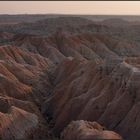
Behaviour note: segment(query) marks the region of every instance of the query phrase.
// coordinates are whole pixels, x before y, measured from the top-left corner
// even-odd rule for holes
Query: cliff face
[[[139,129],[140,129],[139,116],[139,105],[140,57],[140,53],[139,41],[136,41],[127,37],[126,32],[126,27],[128,28],[131,24],[121,27],[120,24],[110,26],[105,23],[95,23],[86,19],[65,17],[40,21],[32,23],[12,25],[16,31],[2,34],[8,41],[0,46],[0,119],[0,134],[3,139],[13,139],[17,138],[28,139],[43,139],[52,138],[54,135],[59,136],[63,139],[67,139],[69,138],[77,140],[90,139],[98,137],[103,139],[106,138],[122,138],[114,132],[117,132],[125,139],[129,140],[134,139],[139,140],[140,136]],[[31,36],[31,30],[36,31],[45,33],[42,35],[32,34]],[[107,130],[103,131],[102,126],[106,127]],[[46,29],[49,29],[47,35],[44,35],[46,33]],[[128,31],[129,34],[133,36],[134,32],[132,34]],[[41,29],[43,25],[44,31]],[[76,121],[71,123],[74,119]],[[21,31],[26,31],[26,35],[24,32]]]
[[[131,131],[128,133],[128,129],[130,130],[132,125],[130,122],[130,116],[133,124],[137,126],[138,122],[134,123],[131,116],[139,117],[133,111],[138,109],[136,106],[138,105],[139,83],[139,70],[131,65],[126,63],[127,62],[122,62],[117,65],[113,68],[109,66],[103,66],[100,64],[96,64],[92,62],[83,63],[78,65],[76,64],[75,60],[65,62],[70,67],[66,67],[65,63],[58,68],[62,69],[57,71],[56,79],[55,83],[57,83],[53,91],[52,97],[45,103],[47,107],[46,114],[52,115],[55,122],[54,131],[56,134],[60,133],[63,129],[70,121],[75,120],[82,120],[80,119],[91,121],[97,121],[99,122],[111,130],[115,130],[127,138],[133,137],[134,139],[134,134],[139,128],[135,126],[135,131]],[[135,135],[135,137],[138,138],[139,134]],[[127,123],[130,126],[126,127]]]

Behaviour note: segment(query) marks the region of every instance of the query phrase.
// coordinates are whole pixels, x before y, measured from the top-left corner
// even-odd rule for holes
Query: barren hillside
[[[60,17],[41,19],[37,21],[27,22],[23,22],[16,24],[5,24],[0,27],[0,103],[0,137],[5,140],[23,139],[40,140],[57,138],[67,140],[69,139],[80,140],[111,139],[140,140],[140,99],[139,94],[140,90],[139,86],[140,80],[140,24],[133,22],[123,20],[118,18],[106,19],[98,22],[89,19],[89,17],[64,17]]]

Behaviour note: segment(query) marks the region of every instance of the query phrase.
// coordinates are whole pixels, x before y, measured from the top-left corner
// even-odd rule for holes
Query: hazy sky
[[[54,13],[73,14],[115,14],[136,15],[140,15],[140,1],[0,1],[0,14],[25,14],[48,13]]]

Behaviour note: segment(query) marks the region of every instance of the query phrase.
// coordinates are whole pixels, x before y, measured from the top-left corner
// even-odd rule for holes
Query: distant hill
[[[81,17],[89,19],[95,21],[100,21],[112,18],[118,18],[129,21],[140,21],[140,16],[130,16],[122,15],[124,16],[116,15],[73,15],[57,14],[23,14],[19,15],[0,15],[0,24],[13,24],[21,22],[34,22],[38,20],[41,20],[47,18],[65,17],[71,17],[69,16],[76,17]]]

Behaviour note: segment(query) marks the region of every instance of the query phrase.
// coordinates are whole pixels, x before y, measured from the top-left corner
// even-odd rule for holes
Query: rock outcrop
[[[69,124],[64,130],[61,134],[61,139],[64,140],[106,140],[104,139],[109,140],[122,140],[121,136],[120,136],[116,133],[112,131],[105,130],[105,128],[101,126],[101,125],[96,122],[91,122],[80,120],[78,121],[74,121]]]
[[[41,56],[38,54],[34,54],[21,49],[11,45],[5,45],[0,47],[0,83],[1,81],[0,88],[0,124],[1,122],[0,128],[1,132],[0,133],[1,138],[5,140],[14,139],[28,139],[28,138],[32,139],[45,138],[49,136],[46,122],[39,110],[39,107],[34,103],[40,103],[41,101],[36,101],[37,96],[40,96],[40,98],[45,98],[40,93],[35,90],[36,86],[36,82],[37,83],[39,84],[38,80],[40,76],[44,71],[48,71],[49,67],[53,66],[53,62],[50,60]],[[40,83],[40,87],[38,87],[41,91],[41,85]],[[38,132],[34,135],[33,134],[34,132]],[[49,81],[45,81],[48,82],[48,87],[49,85]]]
[[[35,128],[37,128],[38,124],[38,118],[35,114],[29,113],[25,111],[20,109],[13,106],[12,106],[8,112],[6,113],[0,113],[0,128],[1,126],[0,133],[1,137],[3,140],[7,140],[10,139],[8,140],[22,139],[26,139]]]

